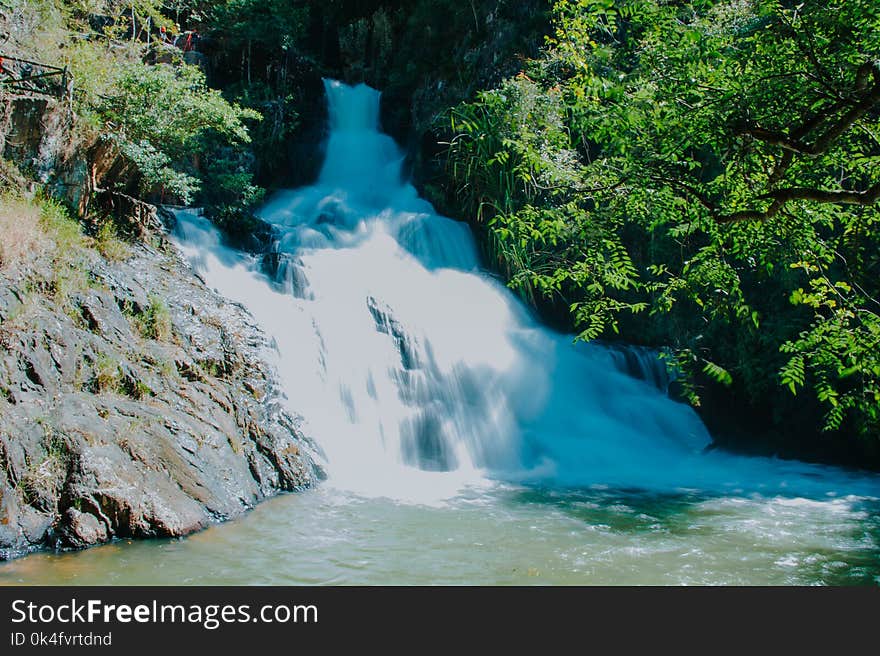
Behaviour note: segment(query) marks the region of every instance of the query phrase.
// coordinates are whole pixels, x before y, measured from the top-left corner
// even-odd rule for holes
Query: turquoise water
[[[405,504],[384,499],[358,497],[328,488],[276,498],[236,521],[209,529],[186,539],[117,543],[71,554],[38,554],[0,566],[0,583],[7,584],[378,584],[638,584],[839,585],[880,583],[880,504],[847,498],[817,502],[800,499],[634,493],[605,490],[558,491],[496,486],[471,492],[438,506]]]

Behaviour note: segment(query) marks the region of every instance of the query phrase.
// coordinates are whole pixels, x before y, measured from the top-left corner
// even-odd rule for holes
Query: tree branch
[[[789,202],[803,200],[824,204],[846,204],[864,206],[869,206],[877,203],[880,198],[880,181],[866,190],[862,191],[837,190],[833,191],[801,187],[786,188],[775,190],[761,196],[762,199],[772,199],[772,203],[765,211],[749,210],[716,217],[718,223],[732,223],[749,220],[767,220],[775,216]]]
[[[564,184],[547,186],[543,186],[534,182],[534,187],[541,191],[548,191],[552,192],[559,191],[564,191],[579,194],[590,194],[614,190],[622,186],[627,182],[627,178],[624,177],[613,183],[607,185],[592,187],[582,187],[576,184]]]
[[[702,205],[708,210],[713,213],[717,212],[717,207],[711,202],[707,196],[694,187],[677,178],[653,175],[652,174],[651,179],[657,182],[668,184],[694,197]]]
[[[802,139],[814,127],[832,115],[840,106],[836,103],[822,115],[818,115],[793,132],[795,136],[755,126],[746,128],[743,133],[770,145],[779,147],[797,154],[809,157],[816,157],[826,152],[837,139],[856,122],[880,103],[880,62],[868,61],[860,66],[856,74],[854,89],[858,95],[858,99],[850,103],[850,108],[845,114],[812,144],[805,143]],[[875,84],[869,89],[869,76],[873,78]]]
[[[771,198],[785,203],[796,200],[806,200],[821,203],[849,204],[865,206],[872,205],[880,199],[880,181],[864,191],[837,190],[833,191],[799,187],[779,189],[765,194],[762,198]]]

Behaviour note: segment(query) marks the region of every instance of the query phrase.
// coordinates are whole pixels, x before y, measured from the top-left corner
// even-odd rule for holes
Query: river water
[[[738,456],[707,449],[712,440],[693,410],[667,397],[668,374],[655,353],[582,344],[542,327],[501,283],[480,268],[474,239],[466,225],[440,216],[401,177],[402,152],[379,128],[379,94],[374,89],[326,82],[331,127],[323,171],[314,186],[275,194],[260,212],[279,231],[274,256],[258,259],[227,247],[209,222],[193,211],[180,211],[174,240],[211,287],[246,306],[274,341],[266,356],[275,364],[289,405],[317,444],[329,479],[315,490],[268,501],[243,518],[181,540],[118,542],[77,554],[36,554],[0,567],[0,583],[162,584],[335,583],[360,584],[880,584],[880,477],[801,463]]]

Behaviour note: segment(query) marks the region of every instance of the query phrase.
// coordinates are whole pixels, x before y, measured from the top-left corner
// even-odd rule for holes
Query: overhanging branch
[[[715,219],[720,223],[731,223],[749,220],[766,220],[775,216],[788,203],[794,201],[809,201],[824,204],[844,204],[864,206],[869,206],[877,203],[880,198],[880,181],[866,190],[862,191],[838,190],[826,190],[802,187],[783,188],[764,194],[759,198],[772,200],[771,204],[765,211],[749,210],[719,216]]]
[[[782,132],[754,126],[745,129],[743,133],[757,140],[803,156],[816,157],[826,152],[837,139],[856,122],[880,103],[880,63],[873,61],[867,61],[858,68],[854,88],[856,99],[849,103],[848,111],[811,144],[805,142],[802,138],[817,125],[827,119],[832,118],[834,112],[838,110],[840,104],[836,103],[808,123],[793,131],[794,137]],[[874,84],[869,87],[869,79],[873,79]]]

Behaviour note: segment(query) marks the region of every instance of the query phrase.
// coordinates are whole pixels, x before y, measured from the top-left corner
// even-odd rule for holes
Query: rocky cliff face
[[[296,420],[281,406],[273,372],[262,358],[267,342],[246,311],[210,291],[160,234],[131,244],[109,260],[88,244],[58,258],[59,243],[31,254],[12,266],[0,267],[0,557],[10,558],[39,547],[83,547],[121,537],[180,536],[240,514],[270,495],[309,487],[322,475],[312,458],[313,446],[299,431]]]
[[[82,213],[86,212],[96,177],[89,169],[87,158],[82,156],[83,144],[76,144],[73,127],[76,118],[66,102],[48,96],[34,95],[14,95],[4,94],[0,99],[0,155],[12,163],[36,183],[49,186],[54,194]],[[115,159],[104,157],[105,161]]]

